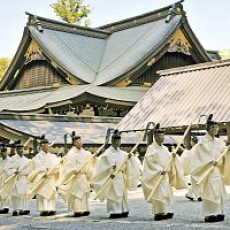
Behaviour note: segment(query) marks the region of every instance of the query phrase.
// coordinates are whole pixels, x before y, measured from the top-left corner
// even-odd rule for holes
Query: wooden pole
[[[159,179],[158,180],[152,190],[150,194],[147,199],[148,203],[151,200],[154,193],[156,189],[157,189],[161,182],[163,177],[164,177],[164,175],[160,175]],[[190,131],[192,124],[192,122],[187,128],[185,131],[185,132],[182,139],[181,143],[178,143],[177,148],[176,146],[175,153],[176,153],[180,147],[180,146],[183,142],[184,138],[187,136]],[[170,166],[170,165],[174,158],[172,155],[171,157],[167,164],[166,163],[166,167],[162,170],[164,171],[168,171],[168,169]]]
[[[230,122],[228,122],[227,125],[226,129],[227,131],[227,145],[230,145]]]
[[[186,134],[184,141],[184,145],[187,147],[185,148],[190,150],[191,148],[191,131],[189,131],[187,135]]]
[[[147,146],[151,145],[153,142],[153,138],[154,130],[152,129],[148,131],[147,134]]]

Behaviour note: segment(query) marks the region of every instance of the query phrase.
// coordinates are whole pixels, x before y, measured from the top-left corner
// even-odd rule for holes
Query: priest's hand
[[[46,174],[48,173],[44,174],[43,178],[45,178],[45,179],[49,176]]]
[[[218,162],[215,160],[211,162],[213,166],[217,166]]]
[[[74,174],[77,175],[81,172],[77,170],[74,170]]]
[[[115,177],[114,173],[113,175],[112,173],[110,176],[111,179],[114,179]]]
[[[162,175],[164,175],[168,172],[164,170],[163,170],[159,173]]]
[[[18,169],[13,173],[16,175],[20,174],[19,173]]]

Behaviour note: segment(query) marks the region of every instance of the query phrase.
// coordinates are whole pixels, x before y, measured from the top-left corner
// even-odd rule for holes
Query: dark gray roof
[[[106,45],[106,40],[98,38],[94,38],[77,34],[72,33],[68,33],[61,31],[46,29],[45,28],[43,32],[39,32],[35,27],[31,26],[29,28],[32,36],[44,50],[47,54],[61,66],[74,76],[78,77],[85,82],[89,83],[93,82],[98,71],[103,53]]]
[[[118,81],[133,74],[154,58],[159,58],[167,51],[170,39],[179,28],[183,31],[190,42],[193,50],[192,56],[197,63],[210,61],[210,59],[191,29],[180,1],[177,4],[180,10],[169,21],[165,20],[168,18],[171,6],[165,7],[161,9],[98,28],[87,28],[59,22],[30,14],[28,23],[25,29],[24,36],[13,61],[7,71],[0,84],[0,89],[6,89],[9,82],[23,63],[22,57],[25,53],[31,41],[31,37],[39,44],[41,49],[52,63],[56,65],[70,77],[74,77],[81,80],[83,83],[87,83],[95,85],[113,85]]]
[[[161,46],[165,41],[175,30],[179,25],[181,20],[181,16],[175,16],[169,23],[165,23],[165,19],[163,19],[128,29],[115,32],[108,37],[106,47],[103,58],[100,65],[99,72],[96,78],[94,84],[99,85],[104,84],[121,76],[133,68],[138,64]]]
[[[93,83],[97,85],[101,85],[111,81],[121,76],[131,69],[162,45],[165,41],[175,30],[180,25],[182,15],[177,15],[168,23],[165,22],[165,18],[145,24],[112,33],[111,35],[105,38],[101,38],[85,36],[81,34],[63,31],[52,30],[44,28],[41,33],[35,26],[29,26],[30,31],[32,36],[42,48],[46,54],[71,74],[85,82],[89,83]]]

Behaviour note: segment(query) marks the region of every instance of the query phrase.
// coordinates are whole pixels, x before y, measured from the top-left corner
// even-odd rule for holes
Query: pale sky
[[[216,50],[230,49],[230,0],[185,0],[183,4],[191,27],[205,49]],[[21,40],[24,26],[26,25],[27,19],[26,11],[36,15],[61,21],[60,19],[56,17],[51,6],[49,5],[57,1],[53,0],[0,0],[0,51],[0,57],[11,57],[14,55]],[[98,26],[121,20],[130,17],[135,16],[164,7],[176,2],[176,0],[85,0],[84,2],[89,4],[93,10],[89,16],[92,22],[92,27]]]

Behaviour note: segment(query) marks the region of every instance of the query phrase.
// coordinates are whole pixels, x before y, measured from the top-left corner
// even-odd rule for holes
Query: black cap
[[[24,147],[24,146],[21,142],[21,140],[16,140],[15,143],[14,143],[16,148]]]
[[[72,136],[72,140],[76,140],[81,138],[81,136],[77,136],[77,135],[73,137]]]
[[[2,153],[7,151],[7,149],[5,145],[3,144],[2,143],[0,152]]]
[[[163,128],[162,130],[160,127],[160,123],[157,123],[155,127],[154,135],[155,133],[155,135],[158,134],[164,134]]]
[[[76,135],[75,131],[72,131],[71,135],[72,141],[73,143],[73,141],[81,138],[81,136]]]
[[[117,130],[114,130],[114,134],[112,136],[112,140],[119,139],[121,139],[121,136],[119,130],[115,129]]]
[[[48,144],[49,143],[48,139],[45,138],[45,135],[42,135],[40,138],[40,145],[44,144]]]
[[[210,114],[207,119],[206,124],[206,128],[208,131],[210,127],[218,124],[218,123],[212,120],[213,116],[213,114]]]

